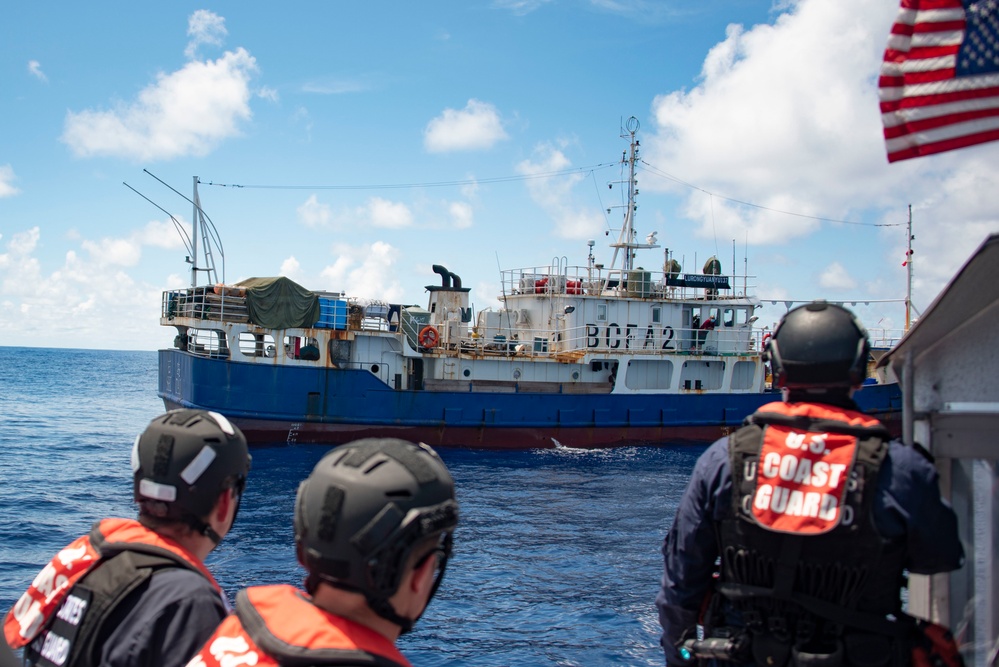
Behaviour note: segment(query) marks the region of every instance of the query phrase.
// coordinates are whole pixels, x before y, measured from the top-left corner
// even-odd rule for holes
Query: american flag
[[[901,7],[891,31],[879,77],[879,92],[888,160],[892,162],[941,152],[999,139],[999,0],[901,0]]]

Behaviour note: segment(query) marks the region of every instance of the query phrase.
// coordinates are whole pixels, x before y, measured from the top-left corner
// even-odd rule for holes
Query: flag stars
[[[999,72],[999,20],[999,0],[976,0],[966,5],[966,20],[965,35],[958,54],[956,76],[962,76],[984,74]]]

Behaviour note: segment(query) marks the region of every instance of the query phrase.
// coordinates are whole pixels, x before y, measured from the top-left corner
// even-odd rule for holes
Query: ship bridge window
[[[286,356],[293,359],[298,359],[310,361],[317,361],[321,358],[317,339],[313,337],[297,336],[284,336],[284,348]]]
[[[229,350],[225,332],[221,330],[209,329],[188,329],[187,348],[188,351],[195,354],[215,358],[229,358]]]
[[[696,307],[692,309],[692,328],[697,329],[712,329],[719,325],[720,317],[720,309],[716,307]]]
[[[238,336],[238,348],[241,353],[247,356],[256,357],[271,357],[275,356],[275,351],[274,338],[269,334],[259,334],[248,332],[240,332]]]
[[[726,308],[724,311],[723,318],[724,326],[729,327],[736,325],[742,326],[748,324],[748,310],[744,308]]]

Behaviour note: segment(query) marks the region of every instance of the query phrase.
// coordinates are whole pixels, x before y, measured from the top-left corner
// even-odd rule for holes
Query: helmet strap
[[[411,631],[417,619],[410,619],[399,615],[391,604],[387,598],[377,598],[366,596],[369,607],[379,616],[400,627],[401,634],[405,634]]]
[[[208,538],[217,546],[222,541],[222,537],[205,521],[196,517],[190,515],[184,518],[186,522],[195,532]]]
[[[848,408],[856,408],[851,396],[851,387],[796,388],[785,388],[786,396],[786,402],[793,403],[819,403]]]
[[[402,635],[409,632],[418,619],[409,619],[398,614],[387,598],[375,596],[357,587],[318,573],[309,573],[306,578],[304,584],[306,591],[311,595],[315,595],[320,583],[324,583],[334,588],[363,595],[369,607],[380,617],[400,627]]]

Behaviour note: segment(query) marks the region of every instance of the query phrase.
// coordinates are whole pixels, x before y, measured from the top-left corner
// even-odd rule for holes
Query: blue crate
[[[343,299],[335,299],[327,297],[319,297],[320,307],[320,318],[315,326],[318,328],[327,328],[339,330],[345,330],[347,327],[347,301]]]

